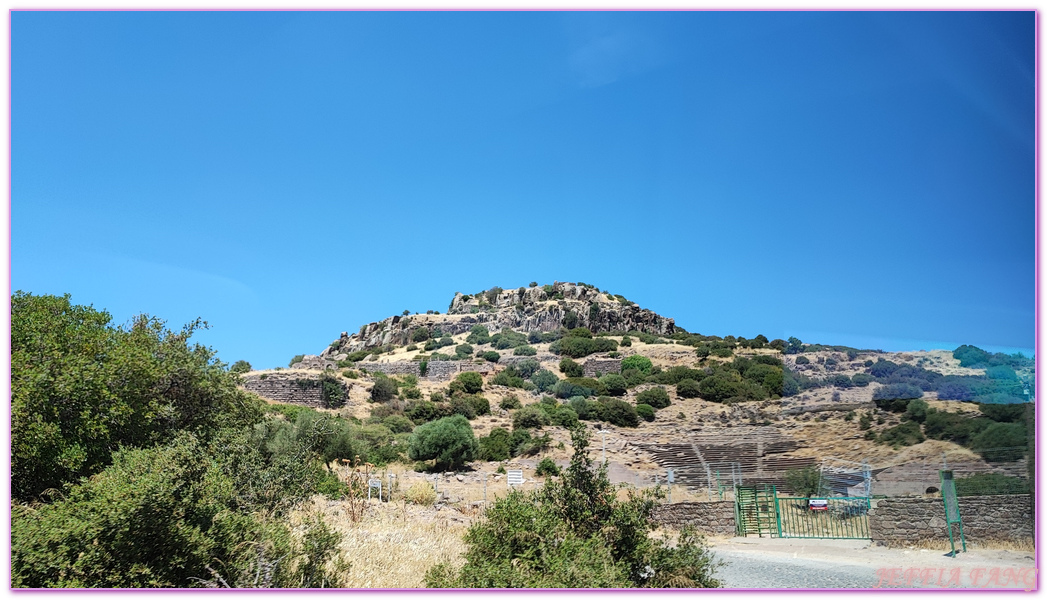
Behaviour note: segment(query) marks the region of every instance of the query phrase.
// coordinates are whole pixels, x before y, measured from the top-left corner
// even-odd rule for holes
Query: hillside
[[[651,484],[673,467],[679,480],[696,495],[711,487],[715,468],[740,469],[745,482],[783,485],[786,471],[831,460],[864,463],[875,473],[873,485],[882,491],[916,493],[930,486],[943,459],[970,472],[992,471],[1022,474],[1024,462],[994,460],[987,447],[1023,445],[1023,417],[998,417],[1007,434],[980,435],[994,422],[976,403],[1019,403],[1024,400],[1022,382],[1033,376],[1032,360],[1001,355],[941,351],[892,353],[756,337],[706,336],[675,328],[674,321],[591,285],[560,283],[511,290],[493,289],[475,295],[455,294],[448,314],[400,315],[362,326],[358,334],[343,335],[318,355],[296,357],[291,369],[246,375],[245,387],[276,400],[273,389],[294,389],[303,378],[323,377],[345,388],[345,404],[332,412],[376,426],[404,416],[414,427],[445,415],[464,414],[482,443],[498,430],[512,433],[508,456],[488,454],[472,468],[491,473],[500,465],[534,465],[544,456],[565,464],[569,447],[568,423],[581,419],[606,432],[611,476],[622,483]],[[482,388],[465,393],[454,384],[469,371],[480,374]],[[394,382],[391,397],[376,401],[374,388],[382,379]]]

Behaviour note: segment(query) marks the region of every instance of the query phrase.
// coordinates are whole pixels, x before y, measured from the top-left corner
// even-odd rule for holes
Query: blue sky
[[[453,292],[581,280],[621,294],[702,334],[784,337],[895,350],[973,345],[1031,352],[1035,334],[1035,25],[1033,12],[497,12],[147,12],[13,12],[12,17],[12,117],[11,290],[72,295],[74,302],[107,309],[119,324],[144,311],[179,326],[201,316],[213,327],[197,337],[229,362],[244,358],[257,367],[284,366],[295,353],[318,353],[341,332],[404,311],[446,310]]]

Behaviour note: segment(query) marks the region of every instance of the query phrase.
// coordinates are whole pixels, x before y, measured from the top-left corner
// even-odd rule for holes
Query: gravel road
[[[1037,585],[1034,558],[1031,552],[979,549],[972,549],[953,558],[941,550],[914,549],[892,549],[875,546],[866,540],[799,540],[785,539],[731,538],[709,541],[712,552],[726,563],[716,574],[726,588],[776,588],[780,589],[827,588],[1007,588],[1036,589]]]

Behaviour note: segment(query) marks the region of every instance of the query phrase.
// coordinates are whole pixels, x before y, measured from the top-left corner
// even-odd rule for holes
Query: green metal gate
[[[754,487],[747,487],[737,486],[735,490],[735,510],[736,532],[739,537],[754,533],[762,537],[766,534],[771,537],[777,536],[780,528],[777,521],[776,492],[774,486]]]
[[[870,504],[869,497],[820,498],[780,497],[776,499],[779,528],[779,537],[792,538],[869,539],[868,511]]]

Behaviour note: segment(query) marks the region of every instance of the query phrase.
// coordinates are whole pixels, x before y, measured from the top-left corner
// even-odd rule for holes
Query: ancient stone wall
[[[598,377],[603,374],[612,373],[620,373],[622,359],[618,358],[594,358],[586,360],[583,366],[583,375],[586,377]]]
[[[943,501],[939,498],[897,498],[874,500],[869,513],[869,526],[872,540],[891,546],[900,546],[923,540],[948,540]],[[1030,495],[1011,495],[1007,496],[972,496],[959,498],[960,511],[965,539],[972,542],[995,540],[1031,540],[1033,535],[1033,509]],[[958,529],[954,529],[954,536],[958,537]]]
[[[735,529],[734,501],[722,501],[718,502],[687,502],[657,505],[652,516],[659,525],[677,528],[681,528],[686,525],[691,525],[703,533],[721,535],[735,535]]]
[[[244,377],[241,387],[266,399],[279,402],[299,404],[317,408],[322,408],[322,389],[318,386],[304,387],[296,383],[296,379],[307,379],[318,381],[314,378],[304,377],[300,375],[284,374],[277,375],[271,374],[249,375]]]
[[[419,376],[420,372],[420,361],[404,361],[382,362],[370,362],[364,361],[356,365],[357,369],[365,370],[369,373],[380,372],[389,375],[412,375]]]
[[[427,368],[426,379],[435,380],[443,380],[455,378],[459,373],[471,371],[486,374],[491,373],[494,369],[493,364],[485,361],[484,363],[477,363],[470,361],[430,361]]]

